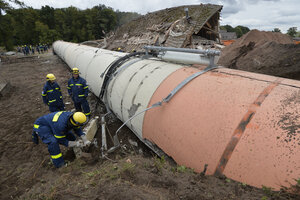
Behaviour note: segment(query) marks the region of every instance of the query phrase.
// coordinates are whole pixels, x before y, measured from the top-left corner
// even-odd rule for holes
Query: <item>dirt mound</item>
[[[248,71],[283,77],[287,78],[300,79],[300,45],[295,45],[290,37],[287,35],[279,33],[267,32],[255,30],[252,30],[239,39],[229,46],[224,48],[218,64],[226,67]]]
[[[240,47],[246,45],[251,42],[255,42],[257,44],[262,44],[268,42],[275,42],[281,44],[292,44],[293,42],[292,38],[291,38],[287,35],[281,33],[273,32],[259,31],[255,29],[253,30],[252,30],[243,36],[231,45],[228,47],[232,48],[230,49]]]

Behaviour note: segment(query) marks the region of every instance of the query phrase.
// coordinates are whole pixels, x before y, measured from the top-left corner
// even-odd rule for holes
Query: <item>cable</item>
[[[203,70],[193,74],[184,80],[179,84],[164,98],[160,101],[145,109],[134,115],[123,123],[116,132],[114,137],[117,136],[118,133],[121,129],[123,127],[130,121],[137,116],[153,108],[154,108],[158,107],[163,105],[161,104],[165,102],[167,103],[171,100],[174,95],[187,84],[197,77],[211,70],[218,68],[217,66],[212,66],[214,67],[208,67]]]
[[[101,75],[102,78],[104,75],[105,74],[104,80],[100,91],[99,98],[102,99],[103,99],[106,89],[110,81],[110,79],[119,66],[120,66],[126,62],[132,57],[143,55],[145,55],[145,52],[135,52],[128,54],[116,60],[111,64],[108,67]]]

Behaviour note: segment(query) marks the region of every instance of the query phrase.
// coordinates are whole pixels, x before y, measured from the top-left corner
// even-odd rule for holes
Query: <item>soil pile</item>
[[[238,69],[246,71],[254,72],[288,78],[296,79],[300,80],[300,45],[295,45],[290,37],[287,35],[279,33],[259,31],[257,30],[252,30],[237,40],[231,45],[226,47],[222,50],[222,54],[219,60],[218,64],[229,68]]]

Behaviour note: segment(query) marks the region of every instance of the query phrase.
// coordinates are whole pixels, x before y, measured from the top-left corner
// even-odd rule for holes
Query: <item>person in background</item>
[[[82,131],[81,127],[87,122],[86,116],[81,112],[74,112],[76,113],[61,111],[60,112],[56,112],[48,114],[38,118],[34,123],[32,134],[32,140],[35,144],[39,144],[39,137],[42,141],[42,142],[48,145],[48,150],[51,157],[52,162],[57,169],[65,165],[65,162],[62,156],[59,144],[61,144],[67,147],[83,147],[91,144],[91,143],[86,136]],[[76,141],[76,136],[72,133],[72,129],[75,134],[83,140]]]
[[[35,50],[34,46],[32,46],[30,45],[32,55],[33,54],[35,54]]]
[[[120,46],[117,50],[119,52],[124,52],[121,48]]]
[[[43,102],[47,105],[49,106],[49,108],[50,112],[63,111],[65,106],[64,105],[62,96],[61,89],[57,82],[55,81],[56,79],[54,75],[55,74],[47,74],[46,79],[47,77],[47,81],[45,85],[44,86],[42,93]]]
[[[40,49],[38,44],[36,47],[36,51],[40,54]]]

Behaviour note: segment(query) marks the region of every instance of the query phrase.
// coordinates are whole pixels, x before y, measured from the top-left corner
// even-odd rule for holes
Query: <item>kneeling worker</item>
[[[50,153],[53,164],[58,168],[64,166],[65,164],[62,154],[60,150],[59,143],[67,147],[82,147],[90,144],[91,142],[87,139],[85,134],[83,133],[81,128],[87,121],[86,115],[81,112],[74,112],[76,113],[61,111],[59,112],[54,112],[43,116],[39,118],[34,122],[34,126],[32,134],[32,139],[35,144],[39,143],[38,135],[43,143],[47,144],[49,153]],[[76,135],[80,136],[83,140],[75,141],[77,137],[70,131],[73,130]]]
[[[90,108],[87,99],[89,90],[88,89],[88,85],[86,84],[86,80],[79,76],[79,72],[78,68],[73,68],[72,71],[72,77],[68,82],[68,87],[67,87],[69,95],[71,96],[74,103],[75,108],[77,112],[81,112],[83,107],[83,111],[86,116],[89,117],[91,113],[90,112]]]
[[[60,86],[57,83],[54,74],[49,74],[46,76],[47,80],[46,84],[44,86],[42,94],[43,100],[44,103],[49,106],[49,108],[50,112],[63,111],[64,109],[64,105],[61,90]]]

